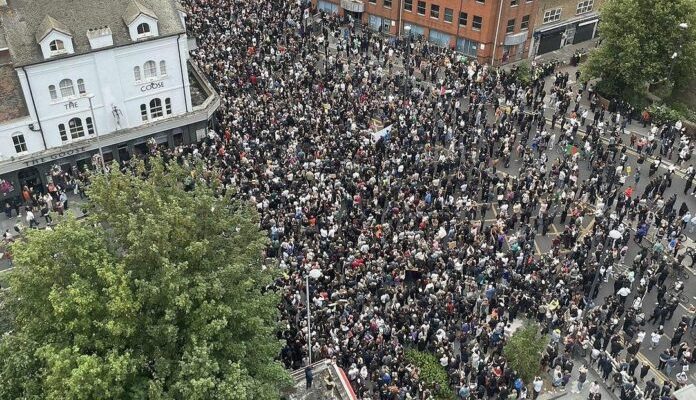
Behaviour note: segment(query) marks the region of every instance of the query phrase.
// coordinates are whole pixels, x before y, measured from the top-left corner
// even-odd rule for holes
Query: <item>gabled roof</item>
[[[41,38],[47,32],[54,28],[63,33],[71,35],[74,53],[63,57],[70,57],[95,51],[89,43],[87,32],[93,28],[107,26],[112,30],[114,46],[121,46],[134,43],[130,36],[129,27],[124,21],[127,17],[134,18],[141,14],[153,17],[155,9],[159,35],[142,40],[157,40],[164,37],[186,33],[176,6],[176,0],[91,0],[10,0],[7,6],[0,6],[0,27],[6,38],[7,46],[10,50],[15,67],[29,65],[45,61],[40,47],[37,43],[37,37]],[[47,15],[52,17],[43,25]]]
[[[64,24],[50,16],[47,14],[39,26],[36,33],[36,39],[37,43],[42,41],[51,31],[55,30],[70,36],[72,36],[70,31]]]
[[[126,9],[122,17],[125,23],[129,25],[141,14],[146,15],[154,19],[158,19],[157,15],[151,10],[143,5],[137,0],[131,0]]]

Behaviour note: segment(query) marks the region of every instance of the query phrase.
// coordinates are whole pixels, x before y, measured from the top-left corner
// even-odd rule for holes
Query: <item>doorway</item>
[[[39,192],[43,194],[43,186],[39,171],[34,167],[30,167],[19,171],[18,174],[18,180],[21,187],[27,186],[29,189],[33,189],[34,192]]]

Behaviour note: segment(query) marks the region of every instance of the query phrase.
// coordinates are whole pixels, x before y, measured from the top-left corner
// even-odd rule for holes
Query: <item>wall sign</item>
[[[65,102],[64,106],[66,110],[75,109],[79,108],[78,107],[78,103],[75,101],[70,101],[66,103]]]
[[[156,89],[163,88],[164,86],[164,82],[152,82],[145,85],[141,86],[140,90],[142,91],[140,92],[144,92]]]
[[[84,152],[87,146],[83,146],[77,148],[65,150],[55,154],[49,156],[41,157],[29,160],[24,162],[24,166],[33,166],[47,162],[57,160],[66,157]]]

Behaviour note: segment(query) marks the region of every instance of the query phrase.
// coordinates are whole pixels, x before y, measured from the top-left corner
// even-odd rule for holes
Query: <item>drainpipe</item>
[[[44,147],[44,150],[47,150],[47,146],[45,138],[41,124],[39,116],[34,99],[33,94],[33,93],[28,75],[25,69],[25,67],[21,67],[26,79],[29,91],[30,91],[30,95],[33,108],[35,113],[41,136]]]
[[[398,23],[398,31],[397,37],[401,37],[402,22],[403,4],[403,0],[400,0],[399,3]]]
[[[180,68],[181,76],[182,89],[184,96],[185,109],[187,113],[189,112],[187,100],[186,89],[184,77],[184,73],[183,69],[181,56],[180,41],[182,34],[177,35],[177,47],[179,59],[179,64]]]
[[[463,0],[460,1],[460,6],[459,13],[456,17],[457,25],[457,32],[455,42],[455,50],[457,50],[460,32],[461,25],[460,24],[459,17],[460,15],[463,11]]]
[[[500,0],[499,3],[499,10],[496,25],[495,40],[493,46],[493,53],[491,59],[491,66],[494,66],[495,62],[496,52],[497,48],[498,36],[499,32],[500,20],[502,14],[503,2],[506,0]]]

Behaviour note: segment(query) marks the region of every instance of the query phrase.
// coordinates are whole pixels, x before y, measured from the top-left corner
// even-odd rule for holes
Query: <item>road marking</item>
[[[663,382],[669,380],[669,378],[665,375],[644,355],[640,352],[638,354],[637,352],[637,357],[641,362],[650,366],[652,371],[657,378]]]

